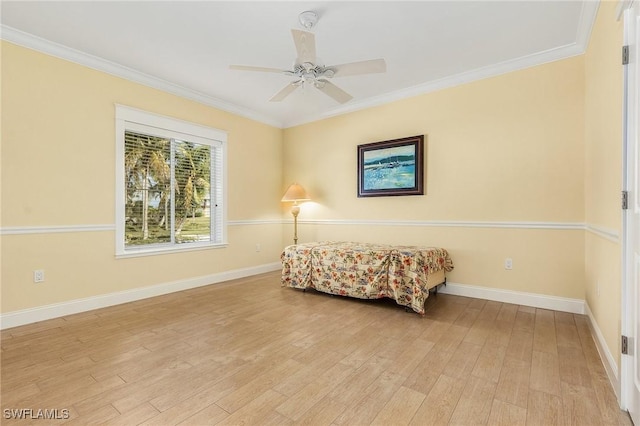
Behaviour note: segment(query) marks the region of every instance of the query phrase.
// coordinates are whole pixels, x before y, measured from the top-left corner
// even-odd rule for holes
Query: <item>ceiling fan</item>
[[[352,76],[373,73],[382,73],[386,71],[386,64],[384,59],[378,59],[347,63],[339,65],[327,66],[320,64],[316,54],[315,37],[313,33],[307,31],[292,29],[293,39],[297,53],[297,57],[292,70],[284,70],[273,68],[238,65],[231,65],[230,68],[234,70],[267,72],[278,73],[293,77],[294,80],[273,96],[269,101],[278,102],[283,100],[299,87],[312,86],[319,90],[340,103],[345,103],[352,99],[352,96],[328,80],[337,77]],[[309,11],[300,14],[300,22],[308,31],[317,23],[318,17],[315,12]]]

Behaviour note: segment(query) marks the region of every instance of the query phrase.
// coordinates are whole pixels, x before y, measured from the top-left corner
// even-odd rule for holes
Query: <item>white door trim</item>
[[[635,334],[635,318],[637,314],[634,301],[636,291],[633,285],[633,267],[634,239],[632,234],[635,228],[629,224],[636,200],[630,200],[629,210],[622,210],[622,225],[621,238],[622,250],[621,325],[621,334],[632,339]],[[632,73],[638,65],[638,58],[633,58],[629,65],[624,67],[623,109],[622,174],[622,191],[629,191],[633,189],[634,176],[637,171],[632,163],[634,159],[629,154],[631,139],[636,133],[639,125],[638,120],[637,100],[638,82],[629,78]],[[634,356],[621,355],[620,396],[620,405],[622,409],[629,410],[633,404],[633,394],[635,386]],[[634,1],[620,0],[618,6],[618,18],[624,14],[624,44],[633,46],[638,35],[635,33],[640,30],[632,22],[631,10]],[[630,341],[629,348],[633,347],[634,343]]]

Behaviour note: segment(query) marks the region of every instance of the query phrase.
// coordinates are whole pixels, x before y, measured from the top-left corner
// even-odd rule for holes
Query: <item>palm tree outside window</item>
[[[118,207],[119,225],[118,229],[120,254],[142,250],[147,251],[151,250],[224,243],[224,188],[223,183],[224,145],[218,141],[172,131],[162,131],[154,127],[131,123],[122,122],[121,163],[118,170],[124,203]]]

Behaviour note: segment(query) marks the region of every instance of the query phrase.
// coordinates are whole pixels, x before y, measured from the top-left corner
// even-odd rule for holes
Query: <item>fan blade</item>
[[[320,79],[322,80],[318,80],[315,86],[316,88],[340,103],[345,103],[352,99],[352,96],[332,83],[324,79]]]
[[[249,71],[268,72],[272,72],[276,73],[285,74],[290,71],[288,71],[279,69],[263,67],[248,66],[240,65],[230,65],[230,69],[236,70]]]
[[[386,72],[386,63],[384,59],[374,59],[376,60],[371,60],[349,63],[327,67],[328,68],[334,70],[334,77],[339,77],[350,76],[373,73],[381,73]]]
[[[291,94],[295,89],[301,85],[301,81],[297,81],[291,83],[286,86],[272,97],[269,101],[272,102],[277,102],[281,101]]]
[[[310,63],[315,64],[316,60],[316,55],[315,38],[314,34],[306,31],[291,29],[298,57],[296,62],[301,64],[306,63]]]

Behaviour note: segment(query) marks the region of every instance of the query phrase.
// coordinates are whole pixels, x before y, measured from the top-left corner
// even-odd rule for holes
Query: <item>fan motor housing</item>
[[[318,21],[318,16],[316,12],[310,11],[303,11],[299,16],[299,21],[300,23],[305,29],[309,30],[315,26],[315,25]]]
[[[319,65],[315,65],[311,63],[306,63],[302,64],[295,65],[294,69],[293,74],[305,80],[312,79],[325,78],[329,78],[333,77],[335,73],[333,69]]]

